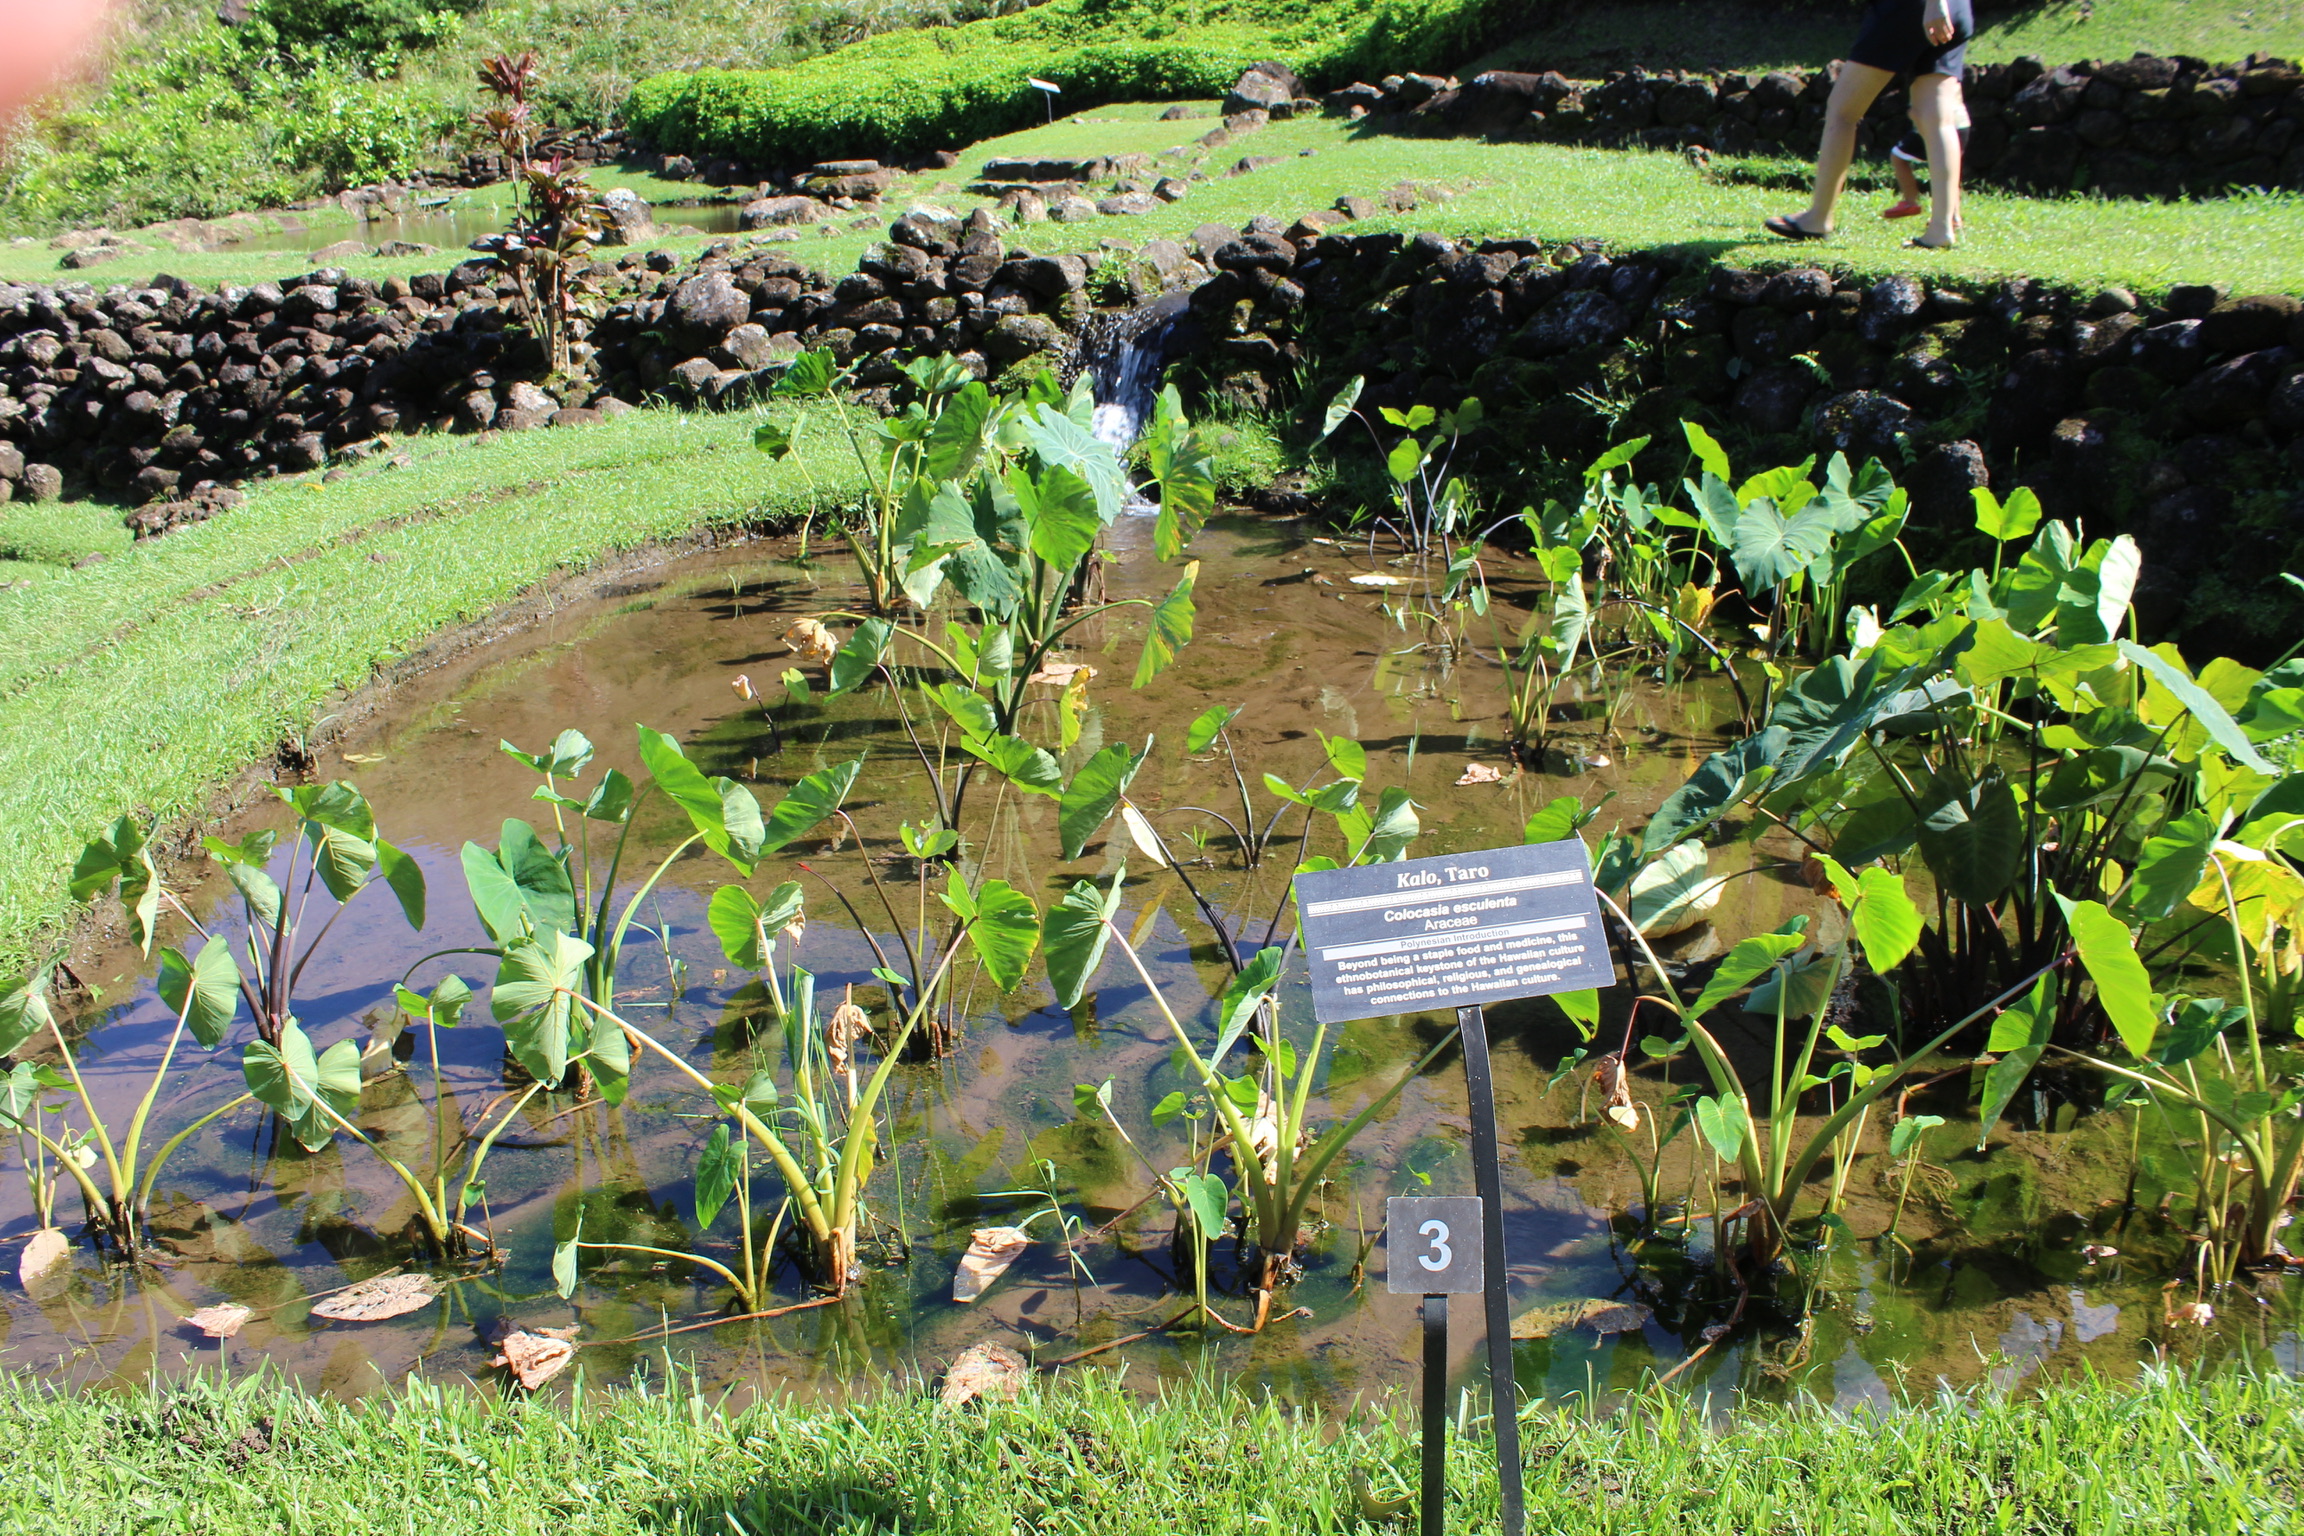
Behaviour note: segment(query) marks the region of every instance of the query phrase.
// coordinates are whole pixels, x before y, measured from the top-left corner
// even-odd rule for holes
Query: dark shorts
[[[1975,28],[1971,0],[1949,0],[1948,10],[1955,29],[1953,40],[1940,47],[1928,40],[1923,25],[1925,0],[1875,0],[1848,56],[1851,61],[1912,78],[1933,73],[1960,79],[1965,69],[1965,47]]]

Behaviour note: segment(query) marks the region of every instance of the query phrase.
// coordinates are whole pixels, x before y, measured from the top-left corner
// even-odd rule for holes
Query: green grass
[[[1595,75],[1612,68],[1764,69],[1817,67],[1844,54],[1856,35],[1857,11],[1732,0],[1624,0],[1590,7],[1524,30],[1459,71],[1467,77],[1483,68],[1554,69],[1573,75]],[[2258,52],[2295,58],[2304,53],[2304,5],[2290,0],[2049,0],[2010,6],[1978,1],[1978,32],[1968,51],[1972,63],[1998,62],[2033,53],[2052,63],[2127,57],[2136,52],[2183,53],[2231,63]]]
[[[0,957],[17,963],[53,933],[67,906],[63,877],[82,840],[116,815],[132,810],[175,818],[197,812],[221,781],[311,728],[329,698],[437,633],[607,552],[685,536],[706,525],[752,523],[797,509],[804,497],[800,465],[754,454],[748,416],[641,411],[594,428],[412,441],[413,465],[394,471],[374,462],[331,485],[307,476],[253,485],[247,505],[221,517],[0,595]],[[844,486],[852,463],[828,438],[803,444],[820,480]],[[90,528],[109,511],[71,506],[17,509],[67,528]]]
[[[902,1531],[938,1536],[1326,1533],[1386,1528],[1360,1517],[1352,1476],[1367,1472],[1379,1497],[1413,1492],[1417,1449],[1394,1400],[1339,1424],[1207,1384],[1173,1386],[1149,1403],[1093,1370],[1031,1390],[1015,1403],[947,1410],[917,1391],[891,1390],[841,1407],[728,1409],[678,1377],[647,1392],[584,1390],[570,1401],[497,1402],[468,1390],[411,1385],[350,1404],[305,1396],[262,1375],[86,1395],[61,1394],[12,1376],[0,1382],[0,1425],[12,1452],[0,1482],[0,1529],[51,1536],[198,1531],[204,1536],[339,1532],[441,1536],[609,1536],[613,1533],[776,1536]],[[1760,1407],[1719,1430],[1699,1404],[1666,1392],[1636,1395],[1600,1415],[1570,1405],[1526,1413],[1528,1529],[1558,1536],[1683,1532],[1850,1536],[1950,1532],[2277,1532],[2297,1529],[2299,1415],[2304,1389],[2291,1379],[2159,1371],[2134,1388],[2084,1382],[2028,1400],[1943,1395],[1885,1415]],[[1449,1445],[1450,1531],[1493,1531],[1497,1518],[1493,1455],[1478,1433]]]
[[[116,509],[88,503],[38,504],[12,501],[0,504],[0,560],[30,570],[35,567],[68,567],[92,555],[114,556],[129,550],[133,540]],[[0,580],[17,579],[0,574]]]

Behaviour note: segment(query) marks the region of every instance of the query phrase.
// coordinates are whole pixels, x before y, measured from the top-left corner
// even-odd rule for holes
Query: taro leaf
[[[1164,431],[1154,433],[1147,441],[1146,462],[1159,488],[1160,502],[1153,538],[1154,557],[1162,561],[1175,559],[1215,512],[1218,484],[1214,452],[1202,434],[1184,422],[1179,404],[1171,414],[1167,407],[1176,399],[1172,384],[1162,394]]]
[[[1811,500],[1788,518],[1770,498],[1760,497],[1745,505],[1737,519],[1731,558],[1747,591],[1758,591],[1777,586],[1803,571],[1830,550],[1836,531],[1834,516],[1821,500]]]
[[[1972,491],[1975,507],[1975,525],[1977,530],[1999,542],[2005,543],[2030,536],[2038,526],[2042,515],[2042,507],[2034,490],[2029,486],[2019,488],[2002,504],[1988,488],[1978,487]]]
[[[828,696],[837,697],[851,691],[867,680],[883,659],[895,627],[885,619],[872,618],[861,622],[836,652],[829,666]]]
[[[1108,1077],[1101,1085],[1075,1084],[1073,1092],[1075,1117],[1091,1119],[1100,1119],[1110,1114],[1113,1095],[1114,1081]]]
[[[393,892],[412,930],[421,931],[425,923],[426,901],[425,878],[421,867],[411,856],[379,837],[374,844],[378,867],[388,886]]]
[[[757,802],[748,789],[727,778],[708,779],[686,758],[673,738],[640,724],[637,728],[641,756],[658,788],[681,807],[702,841],[747,876],[763,852],[765,832]]]
[[[183,1020],[185,1027],[204,1048],[214,1049],[221,1041],[236,1015],[241,977],[227,940],[216,936],[208,940],[189,963],[176,949],[163,949],[157,989],[165,1005]]]
[[[0,988],[0,1055],[11,1055],[36,1033],[51,1026],[52,1015],[47,996],[48,971],[43,969],[11,980]]]
[[[1421,833],[1415,805],[1404,788],[1388,787],[1381,792],[1377,808],[1365,837],[1357,852],[1356,863],[1375,864],[1396,861],[1404,857],[1406,848]],[[1364,808],[1356,808],[1358,814],[1366,815]]]
[[[1225,987],[1218,1010],[1218,1035],[1209,1059],[1211,1070],[1219,1064],[1255,1017],[1261,1003],[1271,995],[1281,973],[1284,951],[1278,947],[1267,946],[1259,950]]]
[[[584,966],[594,952],[591,945],[566,933],[551,931],[506,947],[491,994],[491,1013],[504,1030],[507,1044],[523,1067],[540,1082],[556,1084],[562,1080],[571,1054],[586,1033],[585,1022],[575,1015]]]
[[[2136,861],[2134,877],[2122,901],[2122,917],[2135,921],[2154,922],[2167,918],[2177,905],[2202,882],[2219,829],[2218,822],[2203,808],[2165,822],[2161,830],[2145,841]]]
[[[1402,484],[1412,481],[1427,461],[1428,457],[1421,443],[1413,436],[1405,436],[1392,447],[1386,458],[1386,468],[1393,480]]]
[[[1133,805],[1123,801],[1119,810],[1121,822],[1135,848],[1158,868],[1171,868],[1171,862],[1163,841],[1149,819]]]
[[[1025,1229],[1012,1226],[1000,1226],[973,1230],[970,1245],[957,1265],[952,1288],[952,1300],[957,1303],[971,1303],[983,1295],[1013,1264],[1031,1244],[1032,1239]]]
[[[621,825],[627,818],[636,791],[632,780],[618,769],[608,768],[582,807],[581,813],[586,819]]]
[[[149,870],[144,833],[129,816],[121,816],[109,831],[86,844],[74,866],[69,888],[74,901],[87,901],[117,880],[125,881],[142,878]],[[131,893],[123,888],[122,901],[133,904]]]
[[[949,396],[927,439],[925,470],[935,481],[966,482],[982,455],[994,407],[990,392],[981,381],[972,381]]]
[[[1701,842],[1689,841],[1675,845],[1641,869],[1632,879],[1627,894],[1627,911],[1640,933],[1653,936],[1673,935],[1700,921],[1716,906],[1724,881],[1709,877],[1707,853]]]
[[[2003,1011],[1994,1021],[1987,1048],[2001,1057],[1986,1073],[1978,1116],[1978,1150],[1984,1149],[1990,1133],[2039,1060],[2049,1042],[2054,1020],[2055,976],[2044,974],[2023,1000]]]
[[[1183,1114],[1190,1103],[1185,1091],[1173,1090],[1162,1098],[1149,1113],[1150,1122],[1157,1128],[1164,1127]]]
[[[1818,1012],[1826,1003],[1840,968],[1836,958],[1818,957],[1796,967],[1779,967],[1750,992],[1742,1006],[1744,1012],[1766,1016],[1776,1015],[1780,1005],[1786,1018],[1806,1018]]]
[[[578,1257],[582,1226],[582,1212],[579,1208],[575,1230],[569,1239],[555,1246],[552,1267],[555,1290],[565,1299],[573,1295],[578,1283]]]
[[[1351,415],[1362,393],[1365,383],[1364,375],[1355,375],[1332,397],[1323,415],[1321,429],[1316,441],[1328,438]]]
[[[1529,818],[1523,827],[1523,843],[1531,845],[1564,841],[1577,837],[1583,828],[1597,815],[1598,806],[1588,812],[1575,795],[1560,795],[1549,801]]]
[[[1206,1173],[1192,1173],[1184,1176],[1180,1182],[1187,1206],[1202,1240],[1213,1243],[1228,1227],[1229,1190],[1222,1178]]]
[[[1682,421],[1683,431],[1690,449],[1704,472],[1724,483],[1731,479],[1730,464],[1725,450],[1708,431],[1693,421]]]
[[[1882,680],[1883,661],[1876,653],[1860,666],[1846,657],[1834,657],[1793,681],[1770,711],[1769,726],[1783,728],[1789,735],[1775,761],[1777,783],[1790,785],[1825,767],[1835,766],[1874,724],[1882,710],[1901,697],[1925,672],[1934,670],[1934,661],[1901,668],[1894,676]]]
[[[1774,764],[1791,737],[1784,727],[1773,725],[1706,759],[1682,786],[1665,799],[1641,836],[1641,857],[1653,858],[1663,850],[1693,836],[1774,777]]]
[[[829,349],[815,349],[799,354],[785,367],[775,386],[774,393],[781,397],[813,398],[828,394],[837,380],[839,369],[835,356]]]
[[[1592,611],[1579,570],[1570,572],[1566,582],[1557,589],[1549,627],[1549,635],[1561,666],[1567,667],[1582,644],[1590,624]]]
[[[1939,676],[1913,688],[1901,690],[1885,698],[1876,712],[1871,728],[1895,736],[1917,735],[1942,728],[1944,708],[1969,702],[1974,697],[1967,687],[1950,676]]]
[[[295,1019],[285,1021],[278,1046],[259,1040],[250,1042],[243,1055],[243,1075],[254,1098],[288,1120],[292,1134],[306,1150],[316,1151],[330,1144],[336,1128],[336,1117],[348,1118],[358,1105],[360,1047],[350,1039],[339,1041],[320,1054]]]
[[[1864,869],[1857,878],[1857,894],[1850,916],[1851,928],[1874,974],[1885,976],[1917,947],[1923,926],[1920,912],[1905,889],[1902,877],[1878,866]]]
[[[1147,625],[1145,638],[1132,686],[1140,689],[1173,661],[1177,652],[1192,639],[1195,613],[1192,593],[1201,562],[1193,561],[1186,564],[1174,589],[1153,608]]]
[[[990,879],[974,894],[975,915],[968,928],[968,937],[987,975],[1002,993],[1013,992],[1022,982],[1040,935],[1040,915],[1030,895],[1001,880]]]
[[[361,890],[378,861],[378,850],[373,842],[355,836],[339,827],[307,819],[303,827],[313,851],[313,868],[332,898],[340,903],[348,901]]]
[[[1332,737],[1321,733],[1320,738],[1324,752],[1331,767],[1341,778],[1363,781],[1367,775],[1367,758],[1364,746],[1356,740],[1340,734]]]
[[[1748,1126],[1748,1115],[1742,1100],[1728,1096],[1707,1096],[1696,1100],[1693,1107],[1694,1117],[1701,1133],[1721,1160],[1733,1163],[1739,1157]]]
[[[313,1316],[346,1321],[380,1321],[414,1312],[429,1304],[438,1295],[439,1287],[428,1275],[397,1273],[373,1277],[315,1302],[309,1311]]]
[[[2257,772],[2272,776],[2280,771],[2261,756],[2221,703],[2191,678],[2162,657],[2123,638],[2117,643],[2121,655],[2148,673],[2178,701],[2233,760]]]
[[[1185,745],[1187,753],[1197,753],[1207,750],[1231,721],[1239,715],[1242,707],[1218,705],[1209,708],[1191,722],[1186,731]]]
[[[550,748],[540,753],[529,753],[500,738],[500,750],[537,772],[550,777],[575,778],[592,759],[595,751],[593,743],[580,731],[570,728],[561,732]]]
[[[1100,967],[1109,935],[1108,920],[1117,910],[1124,868],[1114,871],[1108,890],[1100,893],[1090,881],[1080,880],[1047,909],[1043,922],[1041,945],[1051,986],[1060,1007],[1074,1008]]]
[[[1916,1152],[1919,1139],[1929,1131],[1945,1124],[1945,1119],[1940,1116],[1923,1114],[1911,1116],[1897,1122],[1890,1132],[1889,1150],[1891,1157],[1900,1158]]]
[[[756,450],[768,454],[771,458],[780,460],[790,456],[795,446],[795,439],[790,431],[772,422],[762,422],[754,427],[753,440]]]
[[[1553,1001],[1587,1041],[1593,1038],[1600,1018],[1600,1003],[1597,989],[1588,988],[1552,994]]]
[[[1051,754],[1013,735],[1000,734],[983,740],[963,740],[963,749],[1003,774],[1014,787],[1022,791],[1055,797],[1060,795],[1062,787],[1062,767]]]
[[[2129,928],[2096,901],[2072,902],[2057,892],[2082,963],[2097,988],[2097,999],[2131,1054],[2143,1060],[2150,1050],[2157,1026],[2150,979],[2138,955]]]
[[[1736,944],[1719,963],[1689,1013],[1690,1018],[1700,1018],[1711,1009],[1757,979],[1805,942],[1804,934],[1796,932],[1776,932],[1749,937]]]
[[[1939,787],[1924,804],[1917,837],[1921,853],[1944,892],[1971,906],[1983,906],[1999,898],[2013,880],[2027,849],[2022,815],[2012,787],[1997,768],[1988,768],[1980,781],[1963,787],[1956,779]]]
[[[499,1353],[491,1359],[491,1365],[506,1367],[524,1390],[535,1391],[565,1369],[575,1359],[576,1345],[567,1339],[523,1330],[516,1330],[506,1335],[497,1346]]]
[[[544,847],[532,828],[517,819],[504,822],[497,851],[493,856],[473,842],[463,846],[462,859],[467,887],[481,922],[498,945],[514,941],[530,931],[565,931],[576,926],[575,896],[564,865]]]
[[[972,688],[956,683],[931,685],[925,689],[931,699],[958,727],[965,743],[979,742],[998,734],[997,716],[992,704]]]
[[[1064,859],[1077,859],[1085,846],[1112,813],[1149,752],[1149,742],[1144,755],[1132,754],[1125,744],[1115,743],[1096,752],[1075,774],[1060,796],[1059,829]]]
[[[694,1213],[699,1233],[708,1230],[735,1190],[742,1174],[740,1150],[732,1143],[727,1123],[715,1124],[699,1155],[694,1178]]]
[[[2178,1066],[2203,1054],[2226,1029],[2246,1019],[2246,1009],[2238,1005],[2228,1004],[2219,998],[2189,999],[2175,1012],[2168,1035],[2156,1058],[2164,1066]]]
[[[716,890],[707,907],[707,922],[718,940],[725,956],[733,966],[751,970],[763,969],[768,963],[767,942],[760,904],[742,886],[726,885]]]
[[[808,833],[838,809],[858,776],[864,761],[862,756],[807,775],[784,795],[766,821],[758,852],[762,855],[778,852]]]
[[[1126,488],[1125,475],[1111,447],[1068,415],[1046,404],[1028,411],[1021,419],[1022,434],[1048,470],[1063,469],[1090,487],[1099,525],[1109,525],[1119,516]]]

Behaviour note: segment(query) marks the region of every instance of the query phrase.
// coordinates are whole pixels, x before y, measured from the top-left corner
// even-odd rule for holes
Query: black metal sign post
[[[1486,1243],[1471,1239],[1485,1231],[1484,1200],[1477,1196],[1403,1196],[1387,1200],[1386,1279],[1389,1293],[1422,1295],[1423,1372],[1420,1507],[1420,1536],[1444,1536],[1448,1296],[1482,1292],[1486,1263]]]
[[[1464,1049],[1476,1197],[1396,1197],[1388,1208],[1458,1201],[1479,1209],[1417,1217],[1454,1235],[1476,1219],[1481,1242],[1450,1247],[1451,1255],[1477,1253],[1479,1279],[1468,1287],[1425,1279],[1442,1271],[1461,1277],[1454,1260],[1437,1268],[1418,1254],[1416,1279],[1407,1267],[1421,1230],[1388,1222],[1388,1288],[1425,1295],[1424,1532],[1438,1536],[1440,1503],[1439,1420],[1445,1418],[1444,1367],[1433,1362],[1445,1348],[1446,1293],[1477,1289],[1483,1296],[1505,1536],[1523,1536],[1525,1519],[1494,1089],[1483,1011],[1486,1002],[1609,986],[1614,979],[1583,844],[1574,839],[1298,875],[1296,889],[1317,1019],[1336,1022],[1454,1008]]]

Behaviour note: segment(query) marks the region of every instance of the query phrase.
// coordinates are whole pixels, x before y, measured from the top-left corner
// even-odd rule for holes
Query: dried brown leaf
[[[840,647],[840,638],[817,619],[801,618],[784,631],[782,638],[790,651],[806,664],[829,666]]]
[[[51,1279],[55,1272],[70,1259],[70,1241],[62,1229],[45,1228],[33,1233],[20,1257],[19,1280],[27,1291],[32,1291],[43,1282]]]
[[[491,1366],[508,1368],[521,1387],[533,1391],[565,1369],[575,1356],[576,1346],[567,1339],[555,1336],[562,1330],[515,1331],[506,1335],[498,1345],[500,1353],[491,1360]]]
[[[1054,661],[1044,661],[1039,669],[1026,680],[1030,683],[1045,683],[1061,687],[1071,685],[1083,673],[1089,680],[1097,676],[1096,669],[1085,664]]]
[[[1621,1054],[1611,1053],[1599,1059],[1592,1079],[1605,1096],[1604,1114],[1610,1121],[1627,1130],[1637,1130],[1639,1125],[1638,1107],[1631,1096],[1629,1074],[1625,1071]]]
[[[973,1302],[986,1292],[1032,1242],[1029,1234],[1022,1228],[1002,1226],[974,1230],[970,1246],[959,1262],[953,1284],[952,1299],[959,1303]]]
[[[957,1406],[978,1397],[1014,1399],[1024,1384],[1028,1367],[1024,1359],[1013,1350],[995,1343],[983,1342],[972,1346],[955,1359],[947,1370],[941,1392],[941,1402],[946,1406]]]
[[[196,1310],[185,1321],[212,1339],[227,1339],[235,1337],[252,1315],[251,1309],[237,1304],[218,1304]]]
[[[439,1289],[430,1277],[418,1274],[389,1274],[366,1280],[317,1302],[310,1308],[313,1316],[346,1321],[377,1321],[410,1313],[432,1302]]]
[[[1500,782],[1503,777],[1501,771],[1490,765],[1475,762],[1467,764],[1464,774],[1456,781],[1458,787]]]

